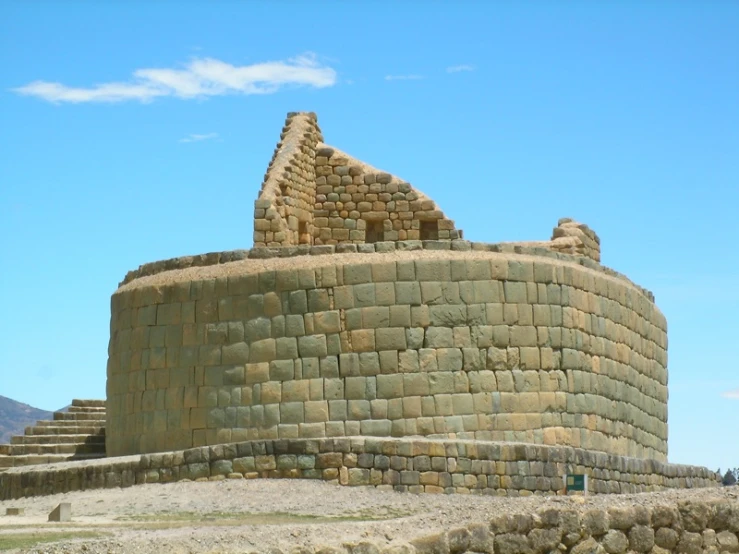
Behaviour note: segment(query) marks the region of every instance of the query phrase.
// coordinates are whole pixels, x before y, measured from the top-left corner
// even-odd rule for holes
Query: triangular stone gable
[[[255,205],[254,246],[292,246],[300,244],[332,244],[406,240],[450,240],[462,238],[462,234],[431,199],[402,179],[355,159],[336,148],[324,144],[315,113],[290,113]]]

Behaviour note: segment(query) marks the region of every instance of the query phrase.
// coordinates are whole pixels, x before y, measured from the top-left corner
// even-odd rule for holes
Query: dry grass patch
[[[9,533],[0,534],[0,551],[25,548],[30,548],[40,544],[81,539],[98,539],[108,535],[104,533],[85,531],[66,531],[52,532],[40,531],[38,532],[31,532]]]

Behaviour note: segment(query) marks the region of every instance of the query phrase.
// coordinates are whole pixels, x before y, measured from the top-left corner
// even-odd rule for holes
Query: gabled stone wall
[[[314,113],[289,113],[272,160],[269,165],[259,197],[255,202],[254,221],[254,246],[278,246],[304,244],[311,244],[313,231],[313,213],[315,198],[315,149],[322,136]]]
[[[448,219],[432,200],[406,182],[388,173],[378,170],[359,161],[330,146],[319,145],[316,160],[316,180],[315,228],[314,239],[316,244],[365,243],[405,240],[449,240],[462,238],[462,232],[455,229],[454,222]]]
[[[462,238],[462,234],[430,198],[399,178],[365,164],[332,147],[325,145],[314,113],[290,113],[288,117],[255,205],[254,220],[254,247],[296,246],[301,245],[356,244],[403,240],[450,240]]]

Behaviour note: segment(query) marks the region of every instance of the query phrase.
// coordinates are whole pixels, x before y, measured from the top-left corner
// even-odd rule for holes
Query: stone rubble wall
[[[323,139],[314,113],[289,113],[287,119],[265,177],[259,197],[255,202],[254,217],[254,246],[273,246],[303,244],[310,243],[313,232],[313,208],[315,200],[315,155],[316,145]]]
[[[381,550],[377,545],[369,543],[343,544],[348,552],[378,552],[397,554],[461,554],[467,552],[476,552],[494,554],[537,554],[549,552],[568,552],[572,554],[617,554],[636,553],[665,554],[724,554],[739,552],[739,501],[727,497],[705,501],[684,500],[673,503],[654,506],[611,506],[606,508],[574,507],[544,507],[533,513],[500,515],[485,523],[474,523],[412,540],[409,544],[388,546]],[[329,550],[334,554],[342,551]]]
[[[549,258],[482,252],[431,252],[426,249],[406,259],[383,254],[351,255],[338,266],[330,256],[314,257],[314,266],[269,270],[271,259],[235,263],[227,278],[190,279],[184,270],[169,272],[167,284],[146,285],[146,278],[128,283],[113,295],[108,371],[107,452],[111,455],[154,452],[253,439],[366,435],[375,436],[440,435],[487,440],[566,445],[627,456],[666,460],[667,446],[666,320],[650,299],[628,283],[582,266]],[[250,263],[257,263],[260,271],[248,273]]]
[[[550,248],[556,251],[590,258],[597,262],[600,262],[600,240],[594,231],[590,229],[587,225],[576,222],[569,218],[563,218],[558,221],[558,225],[553,231]]]
[[[528,249],[547,250],[561,254],[586,258],[598,263],[600,262],[600,237],[586,225],[579,223],[569,218],[563,218],[558,221],[558,226],[553,229],[552,239],[548,241],[522,241],[502,243],[508,246]]]
[[[378,228],[374,242],[406,240],[450,240],[462,238],[462,232],[455,229],[454,222],[446,218],[435,202],[409,184],[390,174],[371,167],[330,146],[320,144],[317,148],[315,161],[316,181],[314,244],[368,243],[368,226]]]
[[[343,437],[335,438],[245,441],[155,454],[130,456],[87,462],[62,463],[47,466],[11,469],[0,475],[0,500],[102,488],[124,487],[148,483],[165,483],[185,480],[198,481],[240,478],[288,478],[317,479],[349,486],[374,486],[381,489],[415,493],[482,494],[502,496],[553,495],[564,488],[562,474],[575,472],[589,475],[589,492],[594,494],[651,492],[672,488],[720,487],[720,476],[705,468],[611,455],[569,447],[444,439]]]

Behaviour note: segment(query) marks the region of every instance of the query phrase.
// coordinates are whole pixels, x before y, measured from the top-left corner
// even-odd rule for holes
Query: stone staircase
[[[26,427],[24,435],[11,437],[11,444],[0,444],[0,471],[13,467],[75,460],[105,458],[105,433],[106,413],[105,400],[86,400],[74,399],[67,412],[58,411],[53,413],[53,420],[37,421],[36,425]]]

